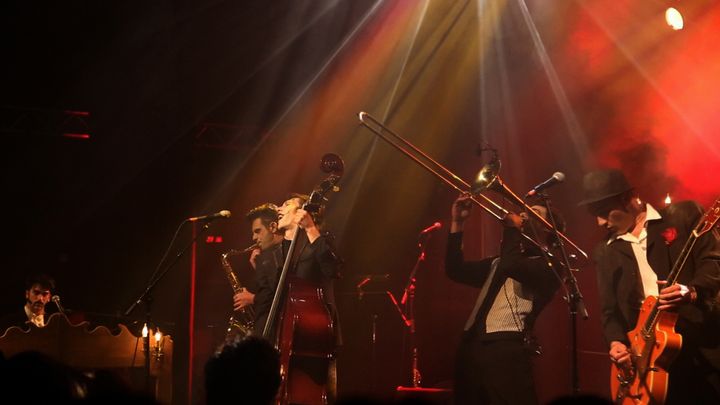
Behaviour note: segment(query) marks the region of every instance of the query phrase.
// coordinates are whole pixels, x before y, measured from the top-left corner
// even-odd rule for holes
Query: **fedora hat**
[[[615,197],[633,189],[633,188],[628,182],[623,172],[617,169],[603,169],[590,172],[585,175],[583,179],[583,200],[577,205],[583,206],[604,200],[608,198]]]

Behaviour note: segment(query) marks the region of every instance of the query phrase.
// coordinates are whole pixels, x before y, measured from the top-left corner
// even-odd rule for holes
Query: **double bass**
[[[624,405],[641,404],[664,404],[669,386],[669,367],[682,348],[682,336],[674,330],[678,315],[674,312],[660,311],[657,297],[649,296],[644,301],[641,307],[636,327],[627,334],[630,344],[628,348],[631,358],[631,366],[620,366],[614,363],[611,367],[611,391],[615,403]],[[717,199],[711,208],[707,211],[693,230],[669,273],[666,286],[675,284],[698,238],[712,229],[720,218],[720,199]]]
[[[280,354],[281,385],[278,396],[278,404],[327,404],[331,395],[331,369],[334,364],[336,341],[334,320],[326,303],[322,284],[290,275],[293,259],[300,236],[303,232],[298,228],[286,253],[282,270],[279,275],[275,293],[262,334],[264,338],[274,343]],[[321,169],[331,174],[315,188],[302,208],[310,213],[319,211],[327,193],[332,190],[336,191],[344,166],[340,157],[333,154],[327,154],[322,158]]]

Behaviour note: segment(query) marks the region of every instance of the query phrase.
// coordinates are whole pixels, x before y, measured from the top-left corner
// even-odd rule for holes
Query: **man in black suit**
[[[610,347],[609,353],[612,361],[624,367],[630,363],[627,333],[635,327],[642,301],[649,296],[657,296],[661,310],[676,311],[679,316],[675,330],[682,335],[682,350],[669,369],[670,379],[667,403],[686,403],[690,400],[700,403],[720,403],[720,327],[717,310],[717,296],[720,289],[720,248],[716,232],[709,232],[698,239],[676,283],[665,288],[665,280],[691,232],[703,213],[697,202],[685,201],[658,210],[640,199],[621,171],[612,168],[588,173],[583,182],[585,198],[580,204],[586,206],[599,225],[608,231],[608,236],[595,249],[595,257],[602,312],[601,320],[605,337]]]
[[[282,242],[283,236],[283,232],[278,229],[278,207],[273,204],[267,203],[256,207],[249,211],[246,215],[246,219],[250,222],[252,237],[255,246],[250,255],[249,262],[253,269],[256,269],[256,261],[261,252],[269,249]],[[255,294],[246,288],[243,288],[233,296],[234,310],[238,311],[255,302]],[[255,284],[257,284],[257,272],[256,279]]]
[[[445,267],[448,277],[454,281],[478,288],[479,292],[475,305],[465,325],[463,336],[457,351],[455,373],[454,399],[456,404],[517,404],[532,405],[537,403],[532,367],[532,355],[540,351],[531,336],[534,320],[552,298],[559,285],[559,278],[554,269],[558,265],[548,266],[548,261],[537,247],[530,245],[523,240],[521,229],[529,230],[533,221],[525,221],[523,217],[510,213],[504,220],[505,225],[499,255],[478,261],[465,261],[462,244],[465,220],[469,217],[471,205],[468,196],[461,196],[452,206],[452,220],[446,255]],[[546,237],[540,242],[550,247],[555,241],[554,236],[537,230]],[[547,209],[541,206],[532,206],[540,215],[547,219]],[[555,215],[558,226],[563,232],[564,224],[560,217]]]
[[[338,278],[342,261],[336,252],[330,235],[322,232],[319,225],[321,220],[319,213],[312,214],[302,208],[308,197],[294,193],[291,198],[287,199],[278,209],[278,228],[284,232],[284,237],[282,242],[262,252],[257,256],[256,263],[258,286],[254,301],[256,317],[254,334],[261,335],[266,324],[280,274],[292,240],[297,235],[297,241],[291,258],[288,277],[298,279],[309,289],[321,288],[322,307],[329,319],[335,346],[327,357],[305,356],[301,353],[294,354],[292,362],[296,370],[309,376],[314,381],[324,387],[331,404],[336,396],[336,371],[335,352],[341,344],[338,316],[334,293],[334,280]],[[322,347],[324,342],[303,342],[310,347]]]
[[[288,249],[295,233],[299,232],[289,270],[290,275],[318,285],[322,288],[324,300],[333,318],[337,318],[334,293],[334,280],[339,277],[339,272],[342,262],[335,250],[332,238],[328,233],[322,233],[318,224],[320,218],[301,208],[308,199],[305,195],[295,194],[278,207],[278,222],[277,226],[284,234],[283,241],[262,251],[257,257],[256,266],[258,286],[256,295],[254,300],[256,317],[255,330],[257,335],[262,333],[268,313],[270,309],[277,285],[279,273],[283,266]]]
[[[46,307],[52,297],[52,292],[55,288],[55,283],[53,279],[46,275],[42,274],[32,276],[27,279],[25,286],[25,304],[22,311],[18,311],[5,316],[0,323],[0,336],[8,327],[15,326],[26,328],[30,324],[40,327],[44,327],[47,320]]]

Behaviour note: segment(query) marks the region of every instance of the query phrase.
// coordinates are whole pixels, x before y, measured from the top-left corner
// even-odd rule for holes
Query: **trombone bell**
[[[495,159],[483,167],[478,173],[471,188],[472,194],[478,194],[484,191],[489,190],[498,191],[498,188],[502,189],[504,188],[498,176],[501,165],[499,159]]]

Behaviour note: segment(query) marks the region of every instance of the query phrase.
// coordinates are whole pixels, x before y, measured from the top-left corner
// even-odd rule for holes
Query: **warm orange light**
[[[664,202],[666,205],[670,205],[671,203],[671,198],[668,192],[664,200]]]
[[[142,331],[142,336],[143,338],[147,338],[148,336],[148,329],[147,324],[144,324]]]
[[[155,338],[156,344],[159,343],[162,337],[162,333],[161,333],[158,328],[154,336]]]
[[[668,25],[674,30],[679,30],[683,29],[684,25],[683,17],[681,13],[676,9],[671,7],[666,10],[665,14],[665,18]]]

